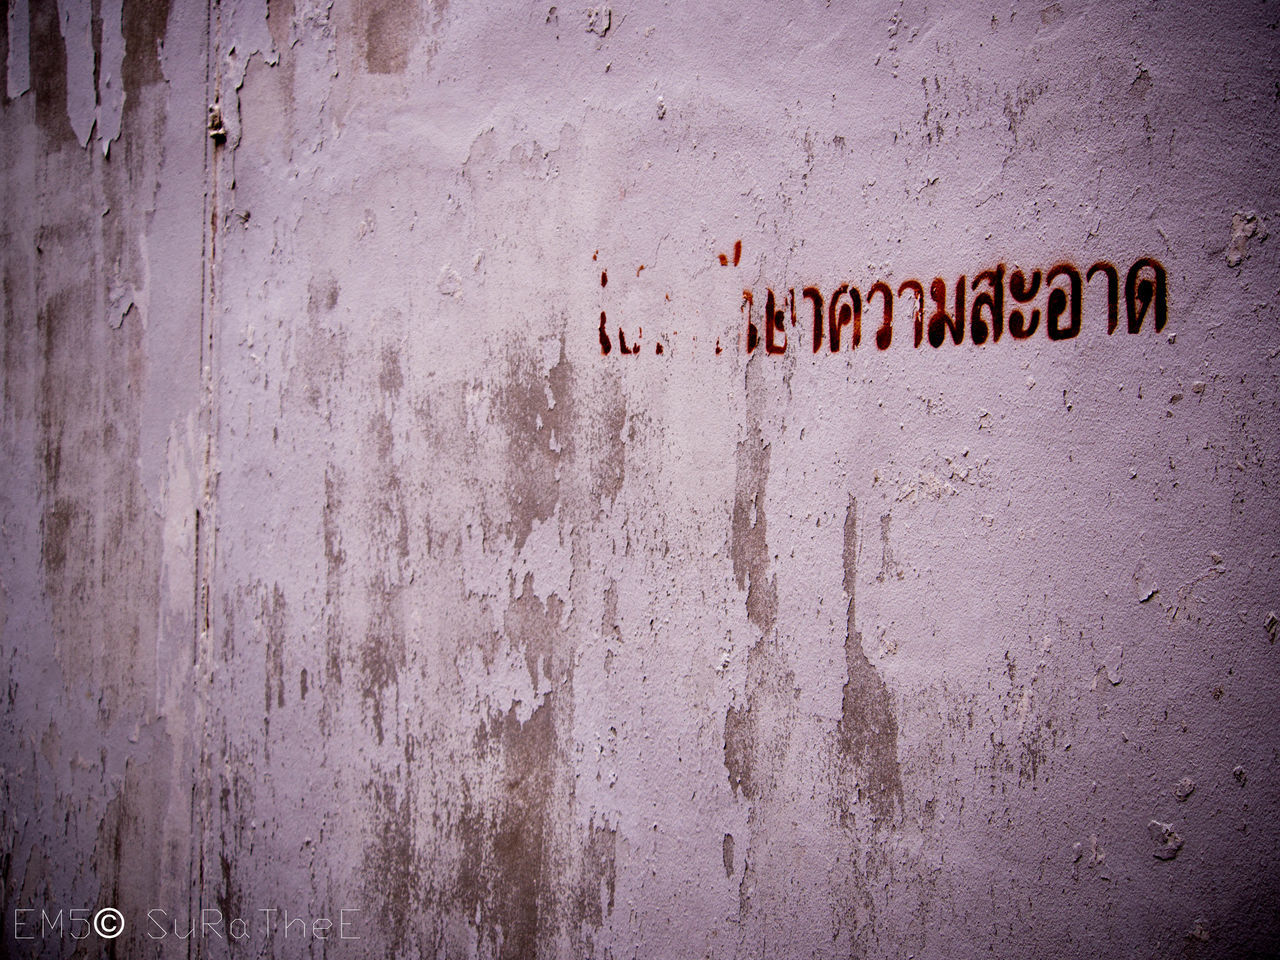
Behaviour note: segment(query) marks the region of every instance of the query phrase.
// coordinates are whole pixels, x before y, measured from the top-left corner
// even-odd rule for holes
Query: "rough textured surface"
[[[1280,12],[1275,3],[954,5],[466,6],[427,0],[7,0],[0,24],[7,73],[0,122],[3,419],[0,423],[0,931],[11,956],[595,958],[1273,956],[1280,938],[1280,721],[1277,251]],[[1103,276],[1058,278],[1103,260],[1119,267],[1109,316]],[[104,906],[124,916],[118,940],[89,929]],[[1034,305],[1016,296],[1034,269],[1045,275]],[[948,310],[956,277],[973,311]]]

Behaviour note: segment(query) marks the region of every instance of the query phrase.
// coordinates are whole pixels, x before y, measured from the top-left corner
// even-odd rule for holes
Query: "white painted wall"
[[[1271,955],[1279,935],[1278,500],[1276,145],[1279,113],[1277,4],[625,4],[596,8],[411,2],[9,2],[1,19],[7,74],[0,124],[4,336],[0,580],[3,937],[13,956],[538,957],[1234,957]],[[954,286],[1004,264],[1004,334],[998,342],[930,345],[915,346],[907,279]],[[1013,336],[1011,277],[1066,262],[1082,273],[1080,334],[1051,341],[1046,286],[1032,336]],[[829,299],[842,283],[864,295],[861,344],[815,352],[806,285]],[[1167,325],[1127,332],[1124,279],[1143,257],[1167,270]],[[767,290],[799,300],[782,355],[766,352]],[[1118,330],[1107,334],[1106,277],[1082,275],[1099,260],[1119,267]],[[121,938],[73,940],[108,905],[124,915]],[[896,292],[892,343],[876,348],[883,298],[865,299],[878,280]]]

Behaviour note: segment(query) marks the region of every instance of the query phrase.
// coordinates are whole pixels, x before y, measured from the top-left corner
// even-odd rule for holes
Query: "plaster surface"
[[[6,94],[0,107],[0,378],[0,861],[3,949],[15,957],[1272,957],[1280,934],[1280,622],[1276,152],[1280,118],[1277,3],[1001,3],[466,5],[424,0],[7,0],[0,23]],[[980,273],[1000,268],[1002,337],[977,306]],[[105,906],[125,921],[116,940],[89,928]],[[1108,333],[1107,276],[1094,263],[1116,267],[1116,327]],[[1014,298],[1014,274],[1044,281],[1025,305]],[[856,347],[849,284],[861,292]]]

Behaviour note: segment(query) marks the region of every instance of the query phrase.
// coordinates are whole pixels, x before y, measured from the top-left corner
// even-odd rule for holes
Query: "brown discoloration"
[[[903,803],[903,790],[898,759],[898,728],[888,688],[862,650],[860,633],[856,627],[857,533],[857,502],[851,498],[846,511],[843,554],[844,589],[848,599],[844,647],[847,675],[842,694],[842,717],[837,726],[837,746],[841,759],[840,781],[846,807],[864,795],[869,802],[878,828],[889,825],[896,811],[900,811]]]
[[[87,869],[91,869],[97,882],[98,900],[93,906],[114,906],[128,917],[144,917],[147,909],[160,898],[161,877],[156,867],[160,858],[156,849],[156,835],[160,832],[169,807],[173,757],[173,746],[161,723],[142,731],[141,737],[148,750],[139,758],[126,761],[121,779],[117,780],[114,794],[105,804]],[[135,956],[144,954],[146,941],[142,923],[126,928],[121,938],[113,942],[113,956]]]
[[[284,50],[288,44],[295,7],[295,0],[267,0],[267,11],[268,27],[274,47],[278,50]]]
[[[30,32],[30,72],[31,88],[35,95],[36,117],[52,148],[78,143],[67,112],[67,63],[65,47],[60,28],[56,2],[29,2]]]
[[[384,698],[387,688],[398,684],[400,670],[404,667],[406,656],[403,622],[401,588],[388,583],[383,573],[372,578],[368,585],[369,618],[359,652],[359,660],[362,698],[371,712],[371,717],[378,744],[383,743],[385,735],[385,711]]]
[[[747,616],[765,635],[772,631],[777,615],[776,577],[768,578],[770,561],[767,544],[767,521],[765,509],[765,489],[769,471],[770,447],[763,441],[758,423],[737,446],[737,477],[732,518],[731,551],[735,578],[739,589],[747,589]]]
[[[900,567],[894,559],[890,539],[891,514],[885,513],[880,519],[882,550],[881,569],[877,575],[877,582],[884,582],[892,578],[902,579],[903,573]]]
[[[322,314],[333,310],[338,306],[340,295],[340,286],[336,278],[331,273],[323,276],[312,277],[308,284],[308,296],[307,311],[309,318],[313,321],[318,320]]]
[[[42,558],[48,573],[61,574],[65,568],[69,546],[78,541],[82,543],[92,530],[92,518],[79,504],[67,498],[60,498],[45,513],[42,528]]]
[[[550,806],[553,784],[553,759],[556,755],[555,704],[551,699],[536,708],[524,724],[517,719],[515,707],[479,729],[476,742],[487,762],[500,772],[493,801],[466,810],[458,826],[465,854],[457,881],[457,897],[468,916],[479,915],[481,934],[493,956],[506,960],[525,960],[538,957],[553,920],[558,888],[552,871]]]
[[[391,956],[399,956],[406,937],[414,931],[417,910],[428,885],[417,882],[422,872],[415,849],[413,792],[407,787],[398,789],[393,777],[385,776],[368,782],[367,789],[373,820],[371,841],[364,848],[362,871],[366,896],[375,907],[377,929],[387,937]]]
[[[261,602],[261,616],[266,633],[264,683],[265,711],[270,714],[273,704],[281,708],[285,706],[284,685],[284,652],[286,633],[286,601],[279,585],[274,584],[269,598],[264,595]]]
[[[593,823],[588,828],[582,852],[582,864],[571,917],[575,927],[576,937],[585,955],[598,955],[591,940],[591,930],[600,928],[608,915],[613,914],[616,880],[616,856],[617,830]]]
[[[620,383],[614,375],[608,374],[600,394],[601,399],[590,422],[592,481],[592,495],[597,506],[603,506],[606,500],[611,504],[616,501],[624,482],[626,469],[626,446],[624,434],[627,418],[627,400]]]
[[[761,800],[772,795],[786,759],[797,691],[794,671],[776,642],[762,638],[756,642],[748,653],[745,703],[730,706],[726,712],[724,735],[724,760],[731,787],[748,800]]]
[[[297,349],[297,362],[288,374],[287,389],[289,393],[300,397],[317,412],[322,412],[329,418],[332,413],[332,398],[342,390],[350,359],[346,331],[330,331],[318,326],[304,333]]]
[[[535,522],[542,522],[553,516],[560,499],[561,461],[571,459],[574,451],[573,408],[573,372],[562,342],[560,357],[544,379],[529,361],[512,360],[508,381],[501,389],[499,407],[502,424],[507,435],[507,472],[509,480],[510,522],[516,550],[521,550]]]
[[[214,896],[225,917],[241,915],[244,907],[241,881],[248,867],[237,856],[237,852],[252,841],[253,829],[251,812],[254,806],[253,782],[244,775],[244,748],[237,748],[224,741],[222,749],[227,762],[221,772],[218,796],[218,876],[220,887]]]
[[[404,71],[418,33],[417,3],[406,3],[399,0],[364,0],[357,13],[364,62],[371,74],[398,74]]]
[[[621,631],[618,621],[618,605],[617,584],[615,580],[610,580],[604,594],[604,606],[600,628],[601,635],[607,639],[607,644],[604,656],[604,668],[607,676],[613,673],[613,662],[618,653],[617,648],[621,640]]]
[[[33,346],[40,375],[35,399],[40,434],[35,448],[42,474],[41,544],[46,591],[52,610],[56,649],[75,674],[88,669],[100,684],[100,707],[107,717],[135,695],[150,690],[155,681],[153,669],[135,669],[138,662],[149,663],[154,650],[160,590],[153,572],[159,568],[159,517],[152,511],[140,478],[139,397],[133,385],[143,381],[142,329],[138,323],[126,322],[115,331],[102,322],[92,281],[53,268],[54,263],[95,261],[82,224],[68,220],[40,230],[37,241],[44,251],[36,266],[37,311]]]
[[[764,440],[757,405],[749,400],[746,437],[737,444],[737,465],[730,548],[737,588],[747,590],[747,619],[759,629],[761,636],[748,655],[748,677],[745,703],[729,707],[725,720],[725,762],[732,788],[750,799],[758,799],[769,775],[759,766],[779,745],[777,730],[760,724],[780,719],[773,709],[782,705],[776,696],[793,676],[782,659],[773,638],[777,612],[776,578],[767,578],[770,564],[765,499],[771,449]],[[766,390],[759,363],[752,361],[747,368],[747,391],[749,398]],[[769,711],[769,719],[760,715]]]
[[[324,480],[325,494],[322,513],[324,549],[326,566],[325,579],[326,590],[325,639],[326,666],[325,684],[339,685],[342,679],[342,573],[346,558],[342,545],[342,534],[339,521],[342,505],[342,478],[336,467],[331,465],[326,471]]]
[[[172,0],[136,0],[124,3],[122,23],[126,53],[122,66],[122,77],[126,93],[126,103],[139,94],[144,86],[160,82],[164,79],[161,67],[160,56],[166,33]]]
[[[409,553],[409,531],[404,494],[397,464],[395,460],[395,439],[391,419],[387,414],[380,412],[371,417],[369,424],[369,439],[373,446],[380,469],[370,518],[374,540],[384,558],[397,557],[401,559],[407,558]]]
[[[455,822],[462,855],[454,887],[442,895],[469,924],[476,923],[481,955],[502,958],[531,958],[554,955],[556,942],[572,942],[576,955],[599,955],[596,933],[614,907],[617,837],[614,829],[594,819],[582,828],[573,813],[575,773],[566,755],[573,740],[573,629],[561,624],[569,615],[565,602],[553,593],[539,600],[532,573],[512,589],[498,642],[523,655],[525,667],[541,700],[530,709],[519,701],[480,724],[473,742],[480,765],[462,786],[465,800]],[[606,597],[605,631],[616,635],[616,591],[612,603]]]
[[[0,82],[0,103],[6,104],[10,102],[7,79],[7,63],[9,48],[9,32],[8,28],[9,10],[9,0],[0,0]]]
[[[533,573],[526,573],[520,594],[508,607],[504,624],[505,633],[512,641],[523,642],[526,667],[536,684],[540,676],[551,676],[555,645],[564,604],[556,594],[549,594],[545,605],[538,599],[533,589]]]
[[[750,705],[740,706],[731,706],[726,713],[724,736],[724,760],[731,786],[736,795],[740,790],[745,798],[755,798],[759,796],[759,791],[752,778],[752,763],[756,749],[755,736],[755,726],[749,714]]]
[[[397,398],[404,384],[404,379],[401,369],[398,349],[394,345],[388,344],[383,347],[382,354],[381,369],[379,375],[379,387],[384,396],[390,399]]]
[[[731,878],[734,871],[734,849],[735,843],[733,835],[729,833],[725,833],[723,837],[722,846],[722,860],[726,878]]]
[[[748,652],[744,698],[727,708],[724,731],[724,761],[732,790],[750,802],[748,817],[749,838],[743,857],[738,889],[738,912],[743,931],[756,930],[765,917],[757,908],[761,895],[760,883],[769,883],[777,870],[788,868],[789,856],[772,838],[776,827],[786,833],[785,786],[791,739],[796,720],[797,678],[789,663],[776,626],[778,609],[776,577],[768,578],[770,561],[765,504],[771,449],[764,439],[760,412],[770,386],[758,360],[749,361],[746,375],[747,421],[744,439],[738,443],[734,506],[731,521],[730,549],[737,586],[746,590],[747,618],[760,634]]]

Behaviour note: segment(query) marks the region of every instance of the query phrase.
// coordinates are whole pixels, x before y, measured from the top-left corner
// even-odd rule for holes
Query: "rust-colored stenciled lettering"
[[[858,289],[847,284],[841,284],[832,294],[828,310],[830,349],[833,354],[841,351],[842,331],[852,323],[850,349],[856,349],[861,343],[861,326],[862,300]]]
[[[752,315],[754,302],[752,292],[748,289],[744,289],[742,293],[742,300],[740,308],[746,321],[746,352],[750,355],[756,348],[759,341],[759,332]]]
[[[869,288],[866,299],[869,307],[873,296],[877,293],[882,294],[883,307],[882,322],[876,333],[876,344],[878,349],[882,351],[888,349],[892,342],[893,296],[891,288],[884,281],[878,281]]]
[[[1119,292],[1118,269],[1112,264],[1105,261],[1098,261],[1088,268],[1086,275],[1086,281],[1091,281],[1097,272],[1103,272],[1107,279],[1107,334],[1113,334],[1118,326],[1118,302]]]
[[[1030,286],[1027,285],[1026,277],[1022,270],[1015,269],[1011,275],[1009,284],[1012,297],[1018,304],[1026,304],[1032,302],[1038,294],[1042,279],[1040,270],[1033,271]],[[1024,319],[1024,314],[1019,308],[1011,311],[1009,321],[1010,334],[1018,339],[1026,339],[1034,334],[1040,322],[1040,309],[1031,309],[1029,320]]]
[[[955,285],[955,311],[953,315],[946,311],[946,282],[940,277],[933,280],[930,287],[930,296],[936,306],[929,320],[928,331],[929,343],[935,348],[940,347],[949,331],[953,343],[958,345],[963,341],[965,324],[965,277],[961,276]]]
[[[1154,313],[1154,326],[1157,333],[1162,331],[1167,321],[1167,280],[1165,267],[1153,258],[1142,258],[1135,262],[1128,272],[1125,285],[1125,296],[1129,334],[1137,334],[1149,309]]]
[[[787,347],[787,337],[784,310],[776,305],[775,295],[772,288],[767,288],[765,315],[765,330],[766,352],[771,355],[784,354]],[[794,289],[788,292],[794,326]],[[781,341],[777,340],[780,333]]]
[[[898,291],[898,297],[909,291],[915,295],[916,305],[913,315],[914,347],[919,349],[923,340],[924,318],[924,290],[920,281],[913,279],[909,279],[900,284]]]
[[[823,297],[819,289],[814,286],[807,286],[803,289],[802,296],[811,301],[813,314],[813,342],[812,349],[815,354],[822,348],[824,330]]]
[[[970,335],[974,344],[980,345],[986,343],[989,335],[993,344],[999,342],[1004,330],[1004,288],[1005,264],[1001,263],[993,270],[985,270],[975,276],[972,282],[972,288],[975,293],[970,320]],[[987,289],[977,293],[979,284],[987,283]],[[987,319],[982,314],[984,308],[987,312]]]
[[[1046,315],[1048,339],[1058,341],[1073,338],[1080,333],[1082,318],[1082,281],[1079,271],[1070,263],[1059,263],[1049,271],[1046,278],[1049,289],[1048,306]],[[1053,285],[1061,277],[1067,278],[1069,282],[1068,291]],[[1064,328],[1061,323],[1061,317],[1069,311],[1070,323]]]
[[[1117,330],[1122,297],[1129,334],[1140,333],[1149,316],[1155,333],[1162,332],[1169,321],[1169,277],[1163,263],[1151,257],[1140,257],[1124,272],[1107,260],[1094,261],[1085,272],[1065,259],[1046,269],[1009,266],[1002,262],[971,275],[961,274],[953,282],[937,275],[926,285],[915,278],[902,281],[895,290],[886,280],[877,280],[862,292],[852,283],[841,283],[826,293],[818,282],[786,287],[765,286],[763,293],[763,317],[756,316],[754,291],[743,287],[740,309],[745,330],[745,352],[751,354],[763,343],[766,354],[777,356],[808,339],[813,354],[855,351],[861,344],[864,299],[869,310],[880,297],[879,321],[873,337],[878,351],[888,350],[893,343],[896,302],[903,299],[912,321],[913,346],[918,349],[926,339],[937,350],[947,342],[960,347],[967,337],[974,346],[1000,343],[1006,330],[1015,342],[1031,338],[1042,329],[1049,341],[1060,342],[1078,338],[1086,325],[1086,295],[1091,303],[1087,322],[1100,322],[1105,311],[1107,334]],[[615,339],[610,336],[605,310],[600,310],[598,336],[602,356],[610,356],[616,343],[620,354],[633,355],[639,352],[640,327],[630,342],[620,326]],[[654,355],[665,355],[673,341],[655,342]],[[742,252],[739,240],[732,249],[735,266]],[[1092,282],[1100,272],[1106,276],[1105,286]],[[601,288],[607,287],[607,272],[600,270]],[[723,350],[719,339],[715,340],[717,356]],[[799,323],[798,312],[804,312],[805,323]],[[727,267],[728,253],[720,256]],[[805,313],[800,300],[809,302]],[[926,319],[926,294],[930,310]]]

